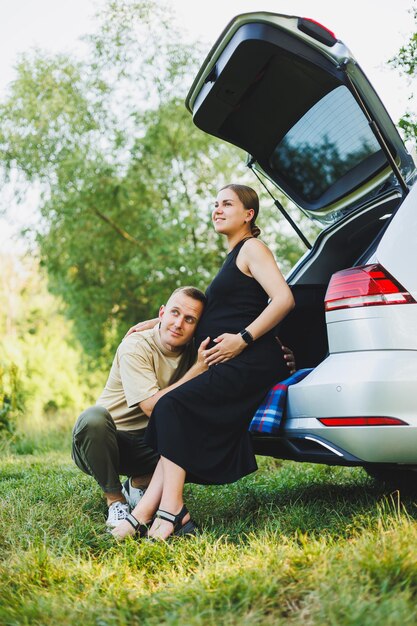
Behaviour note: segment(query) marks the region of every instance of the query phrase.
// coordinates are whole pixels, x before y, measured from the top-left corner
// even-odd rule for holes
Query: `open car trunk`
[[[315,367],[327,356],[328,348],[324,303],[324,298],[331,275],[344,268],[365,264],[370,258],[389,222],[390,216],[394,214],[401,201],[401,194],[392,193],[354,216],[348,216],[319,235],[312,249],[295,267],[287,278],[297,304],[293,310],[278,327],[277,332],[284,344],[290,346],[294,351],[298,368]]]
[[[252,167],[271,182],[296,207],[324,228],[311,249],[300,259],[287,278],[296,302],[295,308],[278,327],[277,334],[294,352],[298,369],[316,367],[326,358],[328,351],[324,298],[330,278],[337,271],[369,262],[390,220],[402,202],[415,175],[415,165],[385,108],[348,48],[327,29],[306,18],[260,12],[239,15],[228,24],[208,55],[194,81],[186,100],[186,105],[199,129],[246,150]],[[254,435],[255,453],[281,458],[342,464],[361,465],[361,461],[349,455],[338,456],[327,452],[323,447],[305,438],[286,436],[284,424],[282,436]]]

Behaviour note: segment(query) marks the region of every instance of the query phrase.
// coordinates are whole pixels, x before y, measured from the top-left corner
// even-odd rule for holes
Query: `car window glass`
[[[370,156],[380,151],[380,147],[374,136],[364,115],[351,93],[345,86],[339,86],[328,93],[304,114],[302,118],[289,130],[276,147],[270,159],[270,165],[305,201],[313,203],[318,199],[347,173]]]

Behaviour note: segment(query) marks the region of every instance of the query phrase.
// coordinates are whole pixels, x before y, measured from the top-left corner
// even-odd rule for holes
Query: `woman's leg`
[[[183,506],[183,491],[186,475],[185,470],[171,461],[164,457],[161,457],[160,462],[162,466],[163,476],[162,492],[160,502],[158,508],[171,514],[176,515],[180,512]],[[149,536],[159,539],[165,539],[173,533],[173,525],[169,522],[156,517],[149,532]],[[188,512],[183,521],[184,525],[190,518]]]
[[[183,506],[183,489],[186,475],[185,471],[179,466],[165,458],[161,457],[149,486],[141,500],[132,512],[132,515],[142,524],[147,524],[158,508],[176,515],[180,512]],[[173,526],[170,522],[157,518],[153,523],[149,532],[149,536],[160,539],[166,539],[173,531]],[[125,520],[120,522],[112,532],[113,536],[118,539],[122,539],[130,535],[134,535],[134,528]],[[183,521],[184,525],[190,518],[188,512]]]
[[[157,465],[150,483],[145,493],[137,505],[132,511],[132,515],[142,524],[147,524],[152,518],[159,506],[161,499],[163,488],[163,472],[162,459],[160,459]],[[112,532],[113,536],[118,539],[122,539],[130,535],[134,535],[135,532],[130,523],[124,520],[117,525]]]

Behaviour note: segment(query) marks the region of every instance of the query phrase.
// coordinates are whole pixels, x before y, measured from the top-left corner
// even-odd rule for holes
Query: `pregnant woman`
[[[254,190],[243,185],[231,184],[219,190],[211,217],[216,232],[227,237],[228,253],[222,267],[206,291],[207,303],[196,332],[196,345],[209,336],[212,340],[206,350],[207,371],[163,396],[154,407],[144,440],[160,454],[160,460],[147,491],[130,516],[114,529],[113,534],[118,539],[137,533],[158,539],[166,539],[172,535],[183,535],[194,532],[195,528],[183,500],[184,480],[200,484],[221,484],[233,482],[257,469],[248,429],[251,419],[266,393],[275,382],[286,377],[287,369],[281,348],[275,338],[274,328],[294,306],[292,294],[281,273],[269,248],[257,238],[260,232],[255,222],[259,209],[259,198]]]

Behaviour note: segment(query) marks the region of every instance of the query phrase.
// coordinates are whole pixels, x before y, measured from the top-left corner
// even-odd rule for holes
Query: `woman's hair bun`
[[[261,230],[257,225],[252,222],[251,223],[251,233],[253,237],[257,238],[261,234]]]

